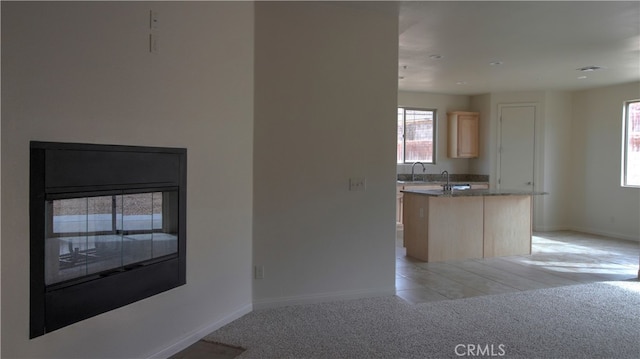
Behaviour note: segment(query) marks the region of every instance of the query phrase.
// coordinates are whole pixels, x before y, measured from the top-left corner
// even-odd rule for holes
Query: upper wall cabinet
[[[475,112],[466,112],[456,111],[448,113],[448,156],[451,158],[473,158],[478,157],[478,129],[479,113]]]

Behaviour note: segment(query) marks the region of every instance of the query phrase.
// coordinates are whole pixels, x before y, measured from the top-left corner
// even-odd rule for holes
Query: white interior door
[[[505,189],[532,191],[534,187],[535,149],[535,105],[506,105],[500,107],[500,141],[498,150],[499,158],[499,165],[498,188]]]

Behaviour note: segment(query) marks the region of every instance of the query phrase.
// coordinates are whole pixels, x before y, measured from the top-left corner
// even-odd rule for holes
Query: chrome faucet
[[[443,191],[448,192],[449,192],[452,190],[452,186],[450,185],[449,178],[449,174],[446,170],[442,172],[441,175],[443,178],[446,174],[446,184],[443,185]]]
[[[423,163],[421,162],[414,162],[412,165],[411,180],[414,181],[415,181],[415,175],[414,171],[416,164],[420,164],[421,165],[423,170],[423,174],[425,173],[426,169]]]

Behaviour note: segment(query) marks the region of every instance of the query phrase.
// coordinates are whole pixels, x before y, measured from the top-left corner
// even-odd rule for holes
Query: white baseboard
[[[571,231],[583,233],[603,236],[613,238],[640,242],[640,237],[637,237],[630,235],[618,232],[604,231],[592,228],[581,227],[571,226],[534,226],[533,229],[534,232],[542,232],[565,231]]]
[[[633,241],[640,242],[640,237],[623,233],[604,231],[591,228],[579,227],[570,227],[569,230],[585,233],[597,235],[614,238]]]
[[[384,288],[368,290],[347,291],[323,293],[314,294],[314,295],[293,296],[287,297],[271,298],[254,301],[253,305],[256,310],[261,309],[274,308],[293,305],[312,304],[343,300],[360,299],[372,297],[392,296],[395,295],[395,286],[390,288]]]
[[[173,343],[156,353],[148,357],[148,359],[162,359],[167,358],[185,349],[212,332],[251,312],[253,309],[253,304],[248,303],[222,318],[193,331],[179,338]]]
[[[571,230],[573,229],[569,226],[563,226],[558,225],[554,226],[534,226],[533,229],[534,232],[543,232],[562,231],[566,231]]]

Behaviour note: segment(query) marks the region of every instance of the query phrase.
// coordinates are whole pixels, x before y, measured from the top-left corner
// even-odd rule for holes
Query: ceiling
[[[399,72],[399,90],[404,91],[420,91],[434,93],[470,95],[494,92],[562,90],[577,90],[640,80],[640,2],[593,1],[511,1],[507,2],[459,1],[436,2],[430,1],[403,1],[400,5]],[[603,69],[593,71],[580,71],[576,69],[597,65]]]

